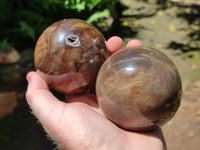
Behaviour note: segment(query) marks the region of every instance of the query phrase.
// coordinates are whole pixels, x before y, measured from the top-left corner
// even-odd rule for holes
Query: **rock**
[[[17,97],[17,93],[14,91],[10,92],[1,92],[0,95],[0,119],[4,118],[7,115],[9,115],[13,113],[15,109],[18,104]]]
[[[200,1],[198,0],[169,0],[172,2],[178,3],[184,5],[200,5]]]
[[[200,42],[198,41],[191,41],[189,44],[190,47],[194,49],[198,49],[200,46]]]
[[[20,58],[20,55],[14,47],[9,47],[4,50],[0,52],[0,64],[13,64],[17,62]]]

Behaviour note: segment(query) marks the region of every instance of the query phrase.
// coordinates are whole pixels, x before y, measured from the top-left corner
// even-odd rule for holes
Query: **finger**
[[[126,46],[127,47],[133,47],[138,46],[142,46],[142,43],[138,40],[132,40],[128,42]]]
[[[112,37],[106,41],[106,46],[108,50],[110,55],[111,55],[117,51],[121,49],[122,49],[123,43],[122,39],[121,38],[117,36],[114,36]]]

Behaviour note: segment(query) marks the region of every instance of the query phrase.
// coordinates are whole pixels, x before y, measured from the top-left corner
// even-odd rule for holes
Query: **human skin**
[[[98,105],[95,95],[90,93],[85,93],[81,95],[70,96],[66,96],[66,102],[63,102],[57,99],[50,91],[45,79],[41,78],[37,72],[31,72],[27,74],[28,87],[26,95],[27,101],[34,114],[39,120],[46,131],[55,141],[62,150],[77,150],[81,149],[86,150],[150,150],[165,150],[166,146],[164,138],[161,129],[159,128],[156,130],[149,132],[134,132],[125,130],[117,126],[105,117],[102,112]],[[123,42],[119,37],[114,36],[109,39],[106,43],[107,48],[111,55],[122,48]],[[137,40],[132,40],[128,42],[127,47],[136,46],[140,46],[143,44]]]

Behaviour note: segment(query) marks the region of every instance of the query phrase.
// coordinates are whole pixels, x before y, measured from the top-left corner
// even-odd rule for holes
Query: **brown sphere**
[[[174,63],[164,54],[157,50],[151,48],[145,47],[134,47],[130,48],[127,48],[118,52],[114,54],[105,61],[100,70],[97,77],[96,88],[96,92],[98,100],[99,105],[106,117],[115,123],[119,126],[125,129],[137,131],[145,131],[152,130],[164,124],[172,118],[177,110],[180,104],[182,91],[181,79],[178,71]]]
[[[108,52],[105,45],[105,40],[103,36],[98,29],[91,25],[83,21],[76,19],[65,19],[55,23],[50,26],[42,33],[37,42],[34,55],[35,66],[38,71],[42,77],[46,80],[50,87],[60,92],[67,94],[77,94],[83,92],[95,84],[97,74],[99,69],[108,56]]]

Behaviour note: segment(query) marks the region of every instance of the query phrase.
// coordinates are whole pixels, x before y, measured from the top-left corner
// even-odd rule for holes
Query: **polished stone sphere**
[[[65,19],[55,23],[50,26],[42,33],[37,42],[34,55],[35,66],[37,70],[40,74],[47,82],[50,87],[60,92],[67,94],[78,94],[83,92],[94,86],[96,79],[97,74],[99,69],[108,56],[108,52],[105,45],[105,40],[103,36],[98,29],[91,25],[83,21],[76,19]]]
[[[102,66],[98,74],[96,84],[96,92],[98,100],[99,105],[106,117],[120,127],[128,130],[139,131],[147,131],[155,129],[169,121],[175,114],[180,104],[182,91],[181,79],[178,71],[175,65],[166,55],[159,51],[151,48],[145,47],[131,47],[119,51],[114,54],[108,58]]]

